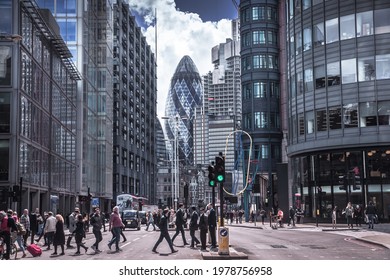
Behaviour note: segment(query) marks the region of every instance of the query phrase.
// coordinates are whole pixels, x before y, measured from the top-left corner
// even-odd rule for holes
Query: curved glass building
[[[179,159],[186,165],[193,165],[194,161],[193,142],[193,123],[195,114],[195,107],[202,105],[202,98],[203,94],[201,78],[197,68],[192,59],[188,56],[184,56],[180,61],[171,80],[170,88],[166,102],[165,113],[168,118],[165,125],[166,127],[166,132],[169,139],[175,139],[175,135],[177,131],[179,150]]]
[[[358,0],[341,1],[333,0],[287,0],[287,34],[288,46],[287,63],[289,91],[289,139],[288,154],[291,159],[292,193],[298,194],[296,203],[310,216],[318,215],[322,218],[330,220],[331,210],[336,205],[341,211],[349,201],[364,206],[370,201],[374,202],[381,218],[388,219],[390,215],[390,50],[390,1]]]

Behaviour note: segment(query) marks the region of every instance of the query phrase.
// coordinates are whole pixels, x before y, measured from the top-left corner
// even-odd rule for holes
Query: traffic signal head
[[[215,168],[211,163],[208,168],[209,175],[208,173],[209,185],[211,187],[215,187],[216,183],[216,179]]]
[[[215,166],[215,173],[217,182],[224,182],[225,180],[225,160],[223,156],[221,155],[220,155],[215,158],[216,165]]]

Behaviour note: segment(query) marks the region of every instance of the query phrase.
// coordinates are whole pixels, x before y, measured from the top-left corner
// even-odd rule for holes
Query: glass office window
[[[358,76],[359,82],[366,81],[370,81],[375,79],[375,62],[374,57],[366,57],[362,58],[359,58],[358,61]]]
[[[302,0],[303,11],[304,10],[305,10],[311,7],[311,0]]]
[[[296,97],[297,93],[296,88],[296,76],[294,73],[291,77],[290,82],[290,94],[292,97]]]
[[[301,53],[302,51],[302,33],[300,30],[297,34],[296,32],[296,53],[297,55]]]
[[[242,46],[248,47],[251,46],[251,33],[249,32],[245,33],[244,33],[241,38],[242,42]]]
[[[278,39],[277,41],[278,36],[277,32],[273,31],[268,31],[267,37],[268,43],[268,44],[273,45],[277,45]]]
[[[294,36],[291,36],[290,39],[290,56],[292,59],[295,55],[295,43]]]
[[[254,54],[252,63],[253,69],[257,69],[260,68],[260,55],[255,55]]]
[[[313,34],[313,42],[314,46],[317,46],[324,45],[324,22],[322,22],[314,25]]]
[[[314,133],[315,123],[314,115],[314,111],[309,111],[307,112],[306,113],[306,128],[307,134],[311,134]]]
[[[354,58],[352,59],[344,60],[343,59],[341,63],[342,71],[342,83],[344,84],[353,83],[357,81],[356,68],[356,59]]]
[[[10,93],[6,92],[0,92],[0,133],[10,133]]]
[[[339,85],[340,83],[340,69],[339,62],[333,62],[327,64],[327,85],[330,86]]]
[[[268,145],[266,144],[262,144],[261,147],[261,155],[262,159],[267,159],[269,156]]]
[[[315,67],[314,76],[315,74],[315,79],[316,89],[323,88],[325,87],[325,69],[324,65],[320,65]]]
[[[355,38],[355,16],[353,13],[352,15],[348,15],[346,16],[340,17],[340,40]]]
[[[310,50],[312,46],[312,39],[311,34],[312,36],[311,29],[312,28],[305,28],[303,32],[303,51]]]
[[[386,54],[384,55],[377,55],[376,58],[376,77],[378,80],[383,79],[389,79],[390,77],[390,54]]]
[[[251,57],[249,56],[245,57],[243,57],[242,60],[242,69],[243,71],[248,70],[252,69],[251,68]]]
[[[337,107],[333,108],[330,108],[329,111],[329,129],[332,130],[336,129],[340,129],[342,128],[341,123],[341,107]]]
[[[11,82],[12,64],[12,50],[10,46],[0,46],[0,86],[10,86],[12,81]]]
[[[257,31],[253,31],[252,36],[252,42],[254,45],[259,44],[265,44],[266,42],[265,35],[265,31],[263,30],[255,30]]]
[[[376,102],[363,102],[365,103],[360,103],[359,107],[360,127],[376,126],[377,124],[377,106]]]
[[[267,87],[267,83],[265,82],[254,82],[253,85],[253,97],[256,98],[264,98],[266,97]]]
[[[243,114],[243,125],[245,129],[252,130],[252,118],[250,113],[248,114]]]
[[[358,103],[351,103],[343,106],[343,123],[345,128],[350,128],[359,126],[358,125]]]
[[[375,23],[375,34],[377,34],[390,33],[390,7],[389,9],[385,9],[377,10],[374,11]]]
[[[270,97],[274,98],[278,98],[280,97],[279,90],[279,83],[275,82],[270,82]]]
[[[252,85],[249,83],[245,84],[244,83],[242,90],[243,99],[251,99],[251,91]]]
[[[305,133],[305,129],[304,114],[302,113],[301,112],[298,116],[298,127],[299,135],[304,135]]]
[[[333,18],[335,19],[327,20],[325,25],[326,27],[326,43],[331,43],[339,40],[339,31],[338,22],[338,18]]]
[[[269,20],[276,21],[277,19],[277,10],[275,8],[271,7],[267,7],[266,11],[267,13],[267,20]]]
[[[316,111],[316,125],[317,131],[326,131],[327,129],[327,113],[325,109],[320,110]]]
[[[378,103],[378,124],[381,125],[390,125],[390,101],[384,101]]]
[[[278,69],[278,57],[274,55],[268,55],[268,68],[271,69]]]
[[[305,92],[312,91],[313,89],[313,72],[311,68],[307,69],[305,69],[305,78],[304,76],[305,82]]]
[[[265,14],[266,8],[264,7],[252,7],[252,20],[264,20],[265,18]]]
[[[270,128],[274,128],[279,129],[280,127],[280,116],[279,112],[274,112],[270,113]]]
[[[304,90],[304,86],[303,73],[300,71],[298,71],[296,76],[297,78],[297,94],[299,95],[303,94]]]
[[[364,36],[373,35],[373,11],[366,11],[368,12],[357,13],[356,16],[356,36],[359,37]]]
[[[267,112],[255,112],[254,117],[255,124],[255,128],[267,128],[268,124]]]
[[[1,1],[0,18],[0,34],[10,34],[14,33],[12,31],[12,1],[14,0],[3,0]]]

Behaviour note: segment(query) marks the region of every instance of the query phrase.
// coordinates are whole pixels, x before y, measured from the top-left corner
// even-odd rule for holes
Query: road
[[[233,249],[247,254],[249,260],[390,260],[390,250],[380,246],[356,240],[352,237],[328,232],[319,231],[313,228],[268,230],[255,228],[229,227],[230,245]],[[107,232],[103,232],[103,240],[100,244],[100,248],[103,252],[95,254],[90,248],[86,254],[82,248],[81,255],[75,256],[76,249],[65,249],[65,256],[51,256],[52,250],[44,251],[41,257],[33,258],[30,254],[22,260],[52,260],[56,259],[67,260],[147,260],[202,259],[200,248],[192,249],[188,246],[182,246],[182,239],[178,237],[175,242],[177,253],[171,254],[165,239],[158,248],[159,254],[154,254],[151,250],[159,235],[159,231],[152,231],[146,232],[144,225],[140,231],[128,229],[124,232],[128,241],[120,243],[121,252],[110,251],[107,244],[112,235]],[[88,233],[84,243],[90,247],[94,242],[94,237],[92,233]],[[190,239],[189,232],[185,232],[188,241]],[[175,231],[170,231],[171,237]]]

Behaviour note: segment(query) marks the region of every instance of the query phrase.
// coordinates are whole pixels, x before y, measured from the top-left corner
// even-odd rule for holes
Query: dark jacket
[[[176,226],[181,226],[185,223],[183,215],[183,212],[181,208],[177,210],[176,215],[176,220],[175,222]]]
[[[164,213],[161,217],[160,221],[158,226],[159,226],[161,233],[168,233],[168,220],[165,214]]]
[[[64,245],[65,243],[65,242],[64,223],[61,221],[57,221],[56,224],[56,230],[54,234],[53,243],[53,245],[57,246],[58,245]]]
[[[212,227],[216,227],[216,213],[214,209],[213,208],[211,209],[210,210],[208,217],[208,225]]]
[[[190,222],[189,226],[190,230],[197,230],[198,228],[198,215],[196,211],[192,211],[194,212],[192,213]]]
[[[102,215],[101,214],[97,215],[98,214],[93,214],[90,218],[90,223],[95,231],[100,231],[102,227],[103,223],[103,219],[104,219]]]
[[[374,205],[371,204],[367,206],[366,210],[366,214],[376,214],[376,209]]]
[[[200,230],[205,231],[203,230],[207,231],[208,229],[208,218],[203,212],[200,216],[199,225]]]
[[[76,229],[72,232],[77,236],[75,237],[85,237],[84,222],[82,221],[77,221],[76,225]]]

